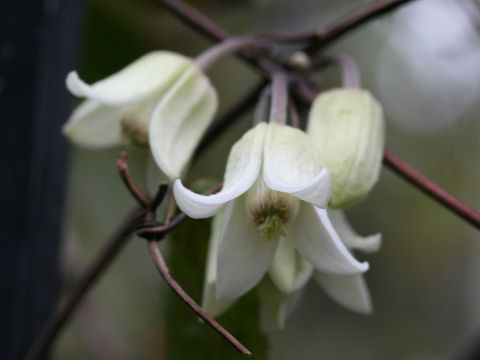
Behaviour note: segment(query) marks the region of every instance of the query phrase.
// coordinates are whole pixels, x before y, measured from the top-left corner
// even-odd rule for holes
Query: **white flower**
[[[352,311],[365,314],[371,314],[373,310],[369,292],[362,274],[350,275],[340,275],[330,274],[316,270],[293,248],[287,238],[281,237],[271,265],[268,270],[268,275],[264,277],[257,287],[260,300],[261,312],[261,327],[266,332],[284,328],[285,322],[301,298],[303,287],[312,276],[323,289],[335,302]],[[222,300],[215,297],[217,274],[216,262],[218,254],[218,249],[223,221],[223,210],[214,217],[210,238],[203,292],[202,307],[213,316],[219,316],[234,304],[235,300]],[[347,221],[342,211],[329,210],[329,216],[335,229],[348,249],[366,252],[373,252],[379,250],[381,239],[381,234],[363,237],[355,233]]]
[[[63,132],[73,142],[78,145],[91,148],[103,148],[121,144],[127,138],[144,145],[150,144],[153,157],[162,171],[172,179],[178,178],[190,159],[195,148],[212,119],[217,107],[217,95],[209,80],[195,64],[193,60],[175,53],[164,51],[157,51],[145,55],[117,73],[91,85],[84,83],[74,71],[67,76],[66,83],[68,88],[74,95],[87,98],[74,112],[64,127]]]
[[[179,179],[175,182],[174,191],[178,206],[190,217],[201,218],[212,216],[224,208],[223,221],[218,248],[216,290],[216,298],[227,301],[243,295],[260,281],[271,264],[282,236],[316,269],[329,274],[355,275],[368,270],[368,264],[356,261],[336,233],[324,209],[327,205],[330,193],[330,180],[327,169],[323,169],[308,135],[301,131],[284,125],[261,123],[248,132],[233,146],[228,159],[223,188],[219,193],[208,196],[196,194],[185,188]]]

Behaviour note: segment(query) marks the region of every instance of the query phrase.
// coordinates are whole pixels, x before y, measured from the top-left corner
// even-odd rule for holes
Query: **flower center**
[[[299,201],[298,199],[288,194],[272,190],[266,186],[263,180],[259,178],[252,188],[247,192],[247,210],[250,218],[259,232],[265,239],[272,240],[280,236],[285,235],[285,225],[298,213]]]

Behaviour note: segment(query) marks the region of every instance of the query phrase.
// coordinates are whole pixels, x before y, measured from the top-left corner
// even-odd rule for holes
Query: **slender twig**
[[[288,94],[288,87],[287,78],[284,73],[274,73],[272,81],[272,90],[270,111],[269,118],[269,123],[275,123],[283,125],[286,123],[287,116]]]
[[[177,217],[165,224],[156,226],[148,227],[142,227],[137,231],[137,235],[143,238],[150,239],[154,239],[159,240],[163,238],[166,234],[174,229],[184,221],[186,217],[185,213],[180,213]]]
[[[176,209],[176,204],[175,199],[173,195],[173,191],[171,191],[169,201],[167,215],[166,215],[164,223],[161,225],[149,227],[144,227],[138,230],[137,233],[138,236],[148,239],[159,239],[163,238],[166,234],[174,229],[184,221],[187,215],[183,212],[178,215],[171,221]],[[217,192],[222,188],[223,184],[219,183],[207,191],[204,195],[209,195],[213,194]]]
[[[293,101],[290,99],[288,103],[288,109],[290,122],[292,126],[296,128],[300,128],[301,127],[300,118],[298,111]]]
[[[153,240],[149,240],[148,247],[150,254],[155,265],[163,278],[170,287],[191,309],[220,335],[234,346],[237,351],[244,355],[251,355],[251,352],[209,315],[190,297],[172,277],[162,255],[157,243]]]
[[[323,33],[319,31],[318,35],[304,50],[307,54],[312,55],[322,48],[369,21],[375,18],[385,14],[401,6],[413,1],[414,0],[379,0],[370,3],[355,11],[340,20],[335,22],[332,26],[328,27]]]
[[[81,277],[76,285],[60,305],[55,313],[47,322],[45,326],[33,344],[26,357],[27,360],[33,360],[42,358],[48,351],[56,337],[70,318],[79,303],[95,282],[100,278],[103,273],[113,261],[124,246],[137,225],[143,218],[145,214],[145,210],[137,210],[125,220],[122,224],[124,224],[94,260]]]
[[[336,39],[372,19],[396,8],[413,0],[386,0],[384,1],[377,1],[370,4],[331,26],[317,43],[309,45],[312,51]],[[184,23],[215,41],[224,40],[230,35],[227,32],[191,7],[178,0],[156,0],[169,10]],[[480,220],[477,215],[479,213],[470,208],[454,197],[446,196],[447,192],[430,180],[422,175],[414,184],[445,206],[451,209],[459,206],[452,206],[456,203],[465,210],[460,213],[455,211],[456,214],[461,216],[476,227],[480,227]],[[253,59],[248,54],[240,53],[239,56],[260,69],[266,74],[270,76],[276,71],[282,71],[282,68],[267,58]],[[308,104],[312,103],[317,94],[304,83],[297,83],[294,87],[297,96]],[[396,173],[400,174],[403,178],[408,179],[408,174],[403,171],[410,166],[395,156],[396,164]],[[390,161],[393,156],[390,152],[386,151],[385,163],[390,166]],[[427,191],[427,189],[433,187],[437,191]]]
[[[133,180],[130,173],[128,166],[128,156],[126,152],[121,152],[117,158],[117,168],[122,179],[127,188],[131,194],[137,201],[142,207],[146,208],[150,203],[149,199],[141,192]]]
[[[412,167],[399,159],[394,155],[388,151],[385,151],[384,158],[384,164],[389,168],[425,193],[432,197],[451,210],[466,221],[470,223],[476,228],[480,229],[480,213],[463,203],[451,194],[417,171]]]
[[[360,73],[357,64],[351,57],[346,54],[342,53],[331,53],[329,54],[325,54],[313,59],[311,64],[312,68],[322,64],[329,63],[336,65],[340,69],[342,80],[342,86],[345,88],[359,88],[361,85]]]

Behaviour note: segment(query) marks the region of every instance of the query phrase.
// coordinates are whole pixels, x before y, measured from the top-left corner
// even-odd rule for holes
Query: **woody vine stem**
[[[200,317],[236,349],[244,355],[249,355],[250,351],[212,318],[191,298],[186,294],[170,273],[157,244],[166,234],[180,225],[185,217],[183,213],[174,218],[175,204],[170,195],[170,210],[162,223],[156,222],[155,217],[156,208],[164,199],[167,193],[167,185],[161,184],[156,196],[151,201],[139,189],[129,174],[126,153],[121,153],[118,158],[117,164],[120,175],[128,190],[140,206],[120,227],[114,236],[83,274],[74,288],[66,298],[38,336],[28,354],[26,359],[38,359],[44,356],[86,293],[109,266],[126,243],[129,237],[135,232],[140,236],[147,239],[150,256],[161,275],[176,294]],[[237,54],[261,73],[263,79],[253,88],[233,107],[217,120],[216,124],[206,135],[196,151],[195,158],[211,143],[215,141],[234,121],[253,106],[268,84],[274,77],[282,82],[287,82],[293,97],[306,104],[311,104],[316,94],[305,82],[292,76],[289,65],[276,63],[266,49],[258,53],[240,49]],[[370,20],[395,9],[414,0],[378,0],[352,13],[324,30],[318,30],[308,34],[263,33],[256,37],[274,41],[302,42],[303,46],[300,50],[305,54],[313,57],[331,43]],[[384,154],[384,165],[480,230],[480,213],[462,202],[387,150]],[[229,40],[231,35],[196,10],[179,0],[155,0],[186,24],[215,42]],[[289,102],[288,106],[294,120],[295,126],[300,126],[293,103]],[[218,186],[210,192],[219,191]]]

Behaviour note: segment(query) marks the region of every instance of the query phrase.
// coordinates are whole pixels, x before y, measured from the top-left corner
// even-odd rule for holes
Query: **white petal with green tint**
[[[115,106],[124,106],[133,104],[146,99],[153,94],[166,91],[181,75],[189,66],[194,66],[192,60],[188,58],[172,52],[162,51],[157,51],[145,55],[118,72],[91,85],[87,84],[81,80],[76,72],[72,72],[68,74],[66,81],[67,88],[76,96],[89,98],[106,105]]]
[[[154,158],[161,170],[172,179],[178,178],[189,161],[198,143],[212,120],[217,108],[217,93],[207,77],[198,69],[192,65],[165,95],[155,110],[150,123],[149,134],[150,147]]]
[[[287,227],[287,237],[292,240],[294,245],[301,255],[313,265],[317,269],[324,272],[334,274],[358,274],[368,270],[368,262],[360,263],[355,259],[342,242],[332,225],[328,217],[326,210],[316,208],[309,204],[303,203],[300,207],[297,217]]]
[[[303,258],[296,250],[291,243],[290,239],[281,236],[280,241],[271,265],[268,271],[271,279],[282,292],[289,293],[297,290],[303,286],[311,276],[313,269],[312,265]]]
[[[301,296],[302,292],[298,291],[288,294],[280,291],[268,276],[265,276],[258,286],[258,291],[260,303],[261,319],[261,328],[263,332],[268,333],[272,331],[284,329],[286,320],[297,304]]]
[[[174,192],[177,205],[189,216],[193,218],[202,218],[211,216],[217,212],[224,204],[246,192],[255,182],[260,172],[265,132],[267,125],[263,123],[245,133],[242,137],[231,149],[227,162],[227,166],[222,190],[216,194],[207,196],[194,193],[183,186],[180,180],[177,180],[174,185]]]
[[[330,206],[337,208],[344,208],[364,198],[378,179],[382,160],[385,135],[385,128],[382,108],[369,92],[361,89],[334,89],[321,94],[315,99],[310,111],[307,132],[311,137],[323,164],[327,167],[332,179],[332,192],[330,202]]]
[[[212,224],[210,238],[209,242],[207,259],[202,298],[202,306],[204,310],[212,316],[215,317],[220,315],[231,307],[235,302],[218,299],[216,297],[217,271],[217,261],[219,242],[223,223],[224,211],[220,211],[214,218]]]
[[[294,128],[270,122],[267,132],[265,143],[263,172],[264,180],[268,187],[274,190],[288,193],[298,198],[323,208],[327,206],[330,195],[330,178],[327,170],[321,168],[319,159],[310,139],[306,133]]]
[[[263,277],[272,261],[278,243],[278,239],[267,240],[261,236],[248,216],[245,201],[245,195],[228,204],[225,210],[224,221],[219,247],[217,274],[217,298],[225,300],[232,300],[243,295],[255,286]]]
[[[123,139],[121,130],[120,121],[125,108],[111,107],[103,105],[91,100],[84,100],[75,110],[65,125],[63,126],[62,131],[72,142],[81,147],[90,148],[104,148],[114,146],[122,143]]]
[[[350,310],[361,313],[367,314],[371,314],[373,311],[370,295],[365,281],[363,275],[339,275],[325,274],[318,271],[314,273],[314,277],[317,282],[330,297],[339,304]]]
[[[333,226],[342,240],[345,245],[350,249],[356,250],[360,250],[366,252],[373,252],[377,251],[380,247],[381,243],[381,234],[379,233],[371,236],[363,237],[357,234],[352,228],[345,216],[344,211],[334,210],[329,210],[328,214]]]

